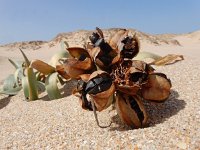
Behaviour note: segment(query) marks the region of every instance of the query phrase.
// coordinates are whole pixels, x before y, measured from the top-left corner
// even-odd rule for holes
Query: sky
[[[59,33],[64,32],[68,32],[83,29],[94,30],[96,26],[103,28],[121,27],[124,28],[133,28],[143,32],[154,34],[169,33],[185,33],[200,30],[200,0],[0,0],[0,44],[3,44],[20,41],[41,40],[50,40],[55,37]]]

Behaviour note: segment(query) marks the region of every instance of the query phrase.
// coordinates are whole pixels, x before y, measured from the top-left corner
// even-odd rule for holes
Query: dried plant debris
[[[71,48],[67,48],[67,50],[71,56],[71,58],[67,58],[62,64],[56,67],[59,73],[64,77],[67,75],[67,77],[78,79],[78,83],[76,89],[74,89],[73,94],[79,98],[82,108],[90,111],[94,111],[95,116],[98,126],[103,127],[108,127],[100,125],[97,116],[96,111],[101,111],[107,108],[112,104],[115,103],[117,111],[122,121],[128,125],[135,128],[144,127],[147,122],[147,114],[142,99],[157,102],[163,102],[169,97],[170,93],[171,83],[165,74],[155,72],[154,68],[150,65],[142,61],[133,59],[139,52],[140,48],[140,44],[136,34],[132,36],[127,29],[122,29],[112,36],[109,41],[105,40],[102,30],[98,28],[96,30],[89,38],[91,42],[83,48],[75,47]]]

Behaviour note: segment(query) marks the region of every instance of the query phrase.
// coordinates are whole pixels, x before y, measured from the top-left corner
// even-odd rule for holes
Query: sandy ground
[[[199,60],[200,54],[200,41],[190,37],[180,36],[176,38],[182,42],[182,46],[171,46],[165,45],[157,46],[146,43],[142,43],[142,50],[149,51],[163,55],[171,53],[176,54],[184,54],[185,60],[169,66],[161,67],[156,67],[157,70],[167,74],[171,80],[173,85],[170,97],[166,102],[159,104],[144,102],[149,114],[148,127],[141,129],[130,129],[121,122],[115,111],[110,108],[98,114],[100,119],[101,124],[108,124],[111,119],[113,123],[110,128],[102,129],[97,126],[92,112],[82,110],[78,103],[78,99],[70,94],[75,83],[71,82],[63,89],[65,98],[57,100],[49,101],[45,93],[40,96],[40,100],[29,102],[25,102],[22,91],[17,96],[9,97],[0,95],[0,149],[88,149],[142,149],[146,150],[153,149],[200,149],[200,78],[200,64]],[[22,59],[21,55],[18,50],[8,51],[1,48],[0,59],[0,82],[10,73],[12,73],[12,66],[7,62],[7,58]],[[26,51],[27,56],[31,59],[38,58],[47,61],[59,48],[48,49],[44,47],[40,50],[30,51]]]

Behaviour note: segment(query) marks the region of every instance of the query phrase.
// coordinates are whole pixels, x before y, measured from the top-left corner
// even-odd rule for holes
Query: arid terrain
[[[68,92],[65,98],[49,101],[45,93],[40,96],[40,100],[32,102],[25,102],[22,91],[17,95],[12,97],[8,97],[4,95],[0,95],[0,149],[56,149],[125,149],[200,149],[200,63],[199,59],[200,55],[200,31],[182,34],[171,34],[153,35],[130,29],[134,33],[138,34],[141,44],[141,51],[147,51],[163,56],[169,54],[180,54],[184,56],[184,60],[174,64],[161,67],[154,67],[159,71],[164,72],[172,80],[172,89],[170,97],[166,102],[158,104],[145,103],[149,114],[149,126],[145,128],[131,130],[122,123],[114,110],[109,109],[99,113],[99,117],[102,124],[107,124],[111,118],[114,123],[108,128],[102,129],[97,126],[92,112],[82,110],[76,97],[70,94],[73,87],[74,83],[70,82],[67,88]],[[2,84],[4,79],[15,70],[8,60],[8,58],[15,60],[23,60],[19,48],[23,50],[30,60],[35,59],[40,59],[48,62],[53,54],[62,49],[59,43],[63,40],[68,42],[69,46],[82,46],[88,42],[88,38],[93,31],[80,30],[75,32],[65,33],[59,33],[56,37],[49,41],[40,41],[18,42],[0,46],[0,83]],[[106,40],[119,29],[112,28],[103,30]]]

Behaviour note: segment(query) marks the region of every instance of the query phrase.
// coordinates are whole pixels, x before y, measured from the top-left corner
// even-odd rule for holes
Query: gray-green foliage
[[[16,95],[21,89],[23,89],[24,95],[26,100],[30,101],[39,99],[38,98],[38,94],[42,91],[46,91],[50,99],[56,99],[61,98],[61,95],[59,89],[57,85],[59,82],[63,81],[56,71],[51,71],[47,74],[44,75],[44,74],[38,71],[34,71],[33,67],[31,66],[31,62],[22,50],[20,49],[24,59],[24,61],[16,61],[9,59],[10,62],[15,68],[16,69],[14,73],[10,75],[4,80],[2,88],[0,90],[0,94],[4,94],[12,96],[12,95]],[[68,54],[66,50],[62,50],[53,56],[50,61],[48,65],[52,68],[51,69],[55,67],[59,60],[59,59],[68,57]],[[68,45],[66,41],[62,41],[61,46],[62,49],[67,49],[65,48],[69,46]],[[36,64],[40,67],[40,63]],[[44,69],[46,68],[42,68],[40,69]]]

